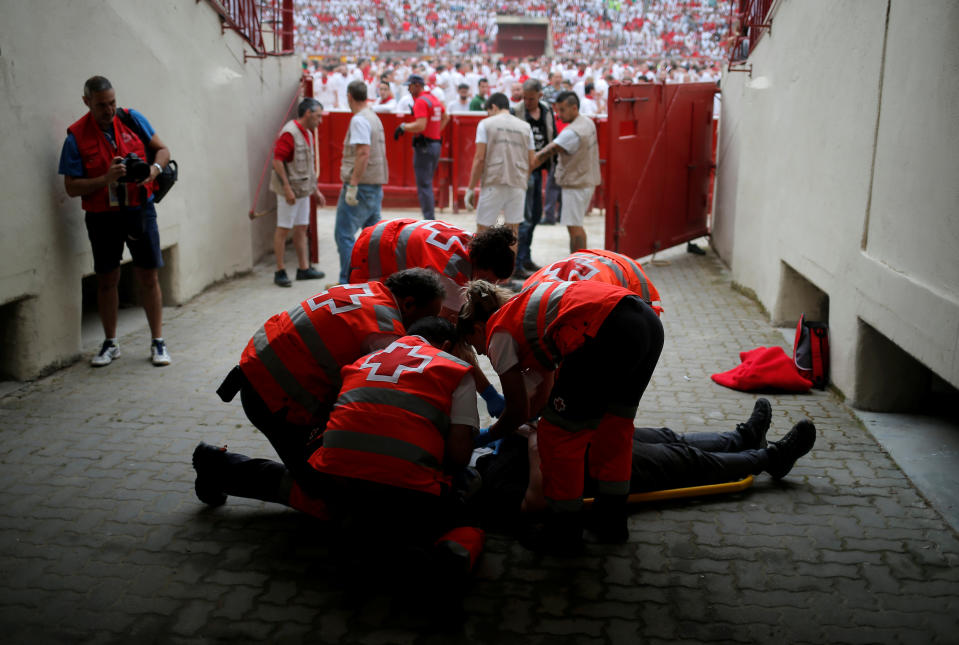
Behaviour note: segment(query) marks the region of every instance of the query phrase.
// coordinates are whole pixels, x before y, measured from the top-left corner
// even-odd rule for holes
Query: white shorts
[[[295,226],[305,226],[309,224],[309,216],[310,196],[308,196],[297,199],[293,205],[288,204],[283,195],[277,194],[277,227],[289,229]]]
[[[567,226],[583,226],[586,214],[589,208],[595,188],[594,187],[582,188],[572,188],[562,187],[561,191],[562,207],[560,219],[560,224]]]
[[[526,190],[507,185],[482,186],[479,196],[476,219],[478,225],[490,227],[495,226],[499,213],[503,212],[506,224],[516,224],[524,222]]]

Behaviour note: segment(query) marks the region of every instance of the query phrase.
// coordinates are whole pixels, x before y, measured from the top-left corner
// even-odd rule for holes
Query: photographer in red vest
[[[108,365],[120,355],[117,333],[120,267],[124,244],[129,248],[136,277],[142,288],[141,298],[152,336],[151,359],[154,366],[168,365],[171,361],[162,333],[162,297],[158,279],[158,269],[163,266],[153,196],[156,179],[170,159],[170,152],[143,115],[133,110],[124,112],[117,107],[115,92],[109,80],[102,76],[94,76],[86,81],[82,99],[90,111],[69,127],[60,156],[59,174],[63,175],[65,190],[70,197],[80,197],[93,254],[97,285],[98,309],[105,336],[100,350],[91,360],[91,366],[100,367]],[[153,163],[147,163],[148,152],[153,154]]]

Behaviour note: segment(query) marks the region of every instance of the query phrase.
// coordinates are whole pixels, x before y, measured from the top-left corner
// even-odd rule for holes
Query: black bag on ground
[[[176,161],[171,159],[158,176],[156,180],[157,184],[157,188],[153,194],[153,201],[155,204],[160,202],[178,180],[178,167]],[[118,108],[117,111],[118,116],[125,125],[136,133],[143,143],[147,156],[147,163],[154,164],[155,153],[149,146],[149,141],[144,132],[126,109]]]

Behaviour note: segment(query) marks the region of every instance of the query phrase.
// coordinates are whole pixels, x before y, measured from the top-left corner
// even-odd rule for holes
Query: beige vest
[[[576,152],[572,155],[560,153],[558,162],[555,172],[555,181],[560,187],[577,188],[595,187],[601,183],[601,177],[599,161],[598,142],[595,124],[591,119],[579,114],[575,120],[566,126],[579,136],[579,146]]]
[[[317,177],[314,167],[314,152],[295,121],[291,120],[285,124],[280,133],[290,133],[294,141],[294,153],[292,162],[283,163],[289,183],[296,198],[301,198],[312,194],[317,191]],[[284,194],[283,183],[274,169],[271,177],[270,190],[280,195]]]
[[[482,182],[483,186],[506,185],[526,189],[530,170],[529,165],[529,153],[530,125],[505,111],[501,113],[483,120],[487,136],[487,144]]]
[[[377,114],[371,108],[366,107],[351,118],[365,118],[371,126],[371,136],[370,153],[366,168],[358,183],[363,184],[388,184],[388,168],[385,153],[385,138],[383,126]],[[349,127],[344,140],[340,177],[344,183],[349,183],[354,169],[356,150],[356,145],[349,145]]]

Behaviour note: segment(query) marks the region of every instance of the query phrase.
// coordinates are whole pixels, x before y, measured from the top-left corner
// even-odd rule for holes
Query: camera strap
[[[149,147],[149,140],[146,136],[146,134],[137,122],[127,110],[123,108],[117,108],[117,115],[121,122],[138,136],[143,144],[147,163],[151,164],[154,162],[155,152]]]

